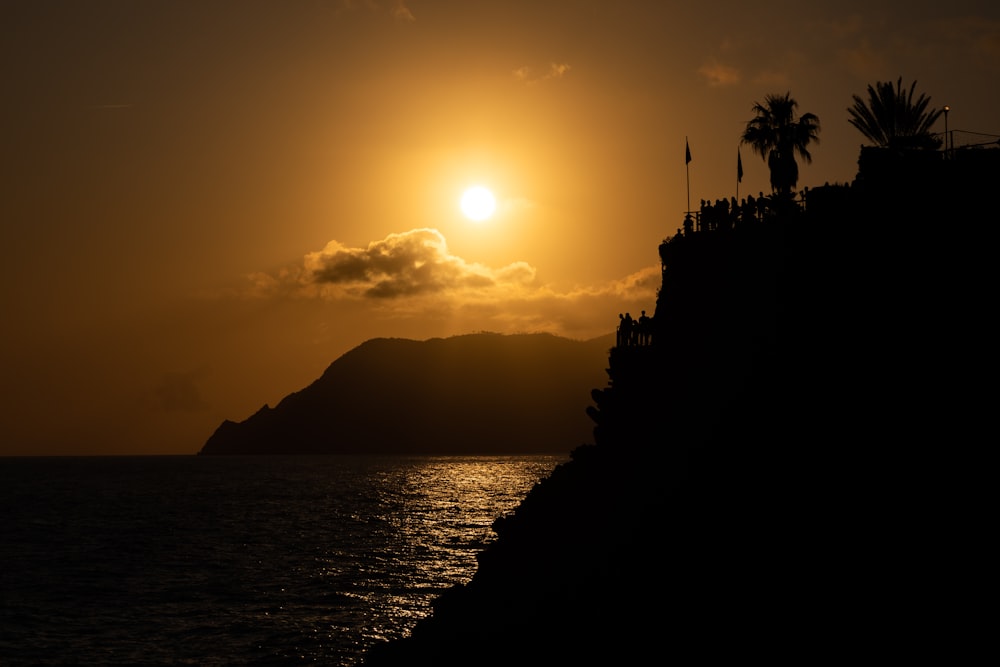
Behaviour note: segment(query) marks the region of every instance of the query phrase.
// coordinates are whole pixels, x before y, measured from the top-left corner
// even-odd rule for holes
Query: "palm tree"
[[[927,109],[931,99],[923,94],[914,101],[915,80],[906,93],[902,90],[900,76],[894,89],[892,82],[877,82],[874,87],[868,84],[868,100],[864,101],[857,95],[853,95],[854,106],[848,109],[850,123],[877,146],[891,148],[905,148],[935,150],[941,146],[941,139],[929,131],[943,110]]]
[[[812,158],[807,146],[812,142],[819,142],[820,125],[818,117],[810,112],[796,118],[795,112],[799,104],[787,93],[783,95],[771,94],[766,96],[763,104],[755,102],[751,110],[757,115],[749,121],[741,138],[741,144],[747,144],[767,162],[770,172],[770,183],[774,192],[784,195],[791,193],[798,181],[798,165],[795,159],[796,153],[809,164]]]

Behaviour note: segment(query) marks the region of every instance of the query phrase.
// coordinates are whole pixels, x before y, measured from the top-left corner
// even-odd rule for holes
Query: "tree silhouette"
[[[763,104],[755,102],[751,110],[757,115],[749,121],[741,138],[741,143],[747,144],[767,162],[770,173],[770,181],[773,191],[779,194],[789,194],[798,182],[798,166],[795,159],[796,153],[809,164],[812,157],[807,148],[810,142],[819,142],[818,134],[820,130],[819,117],[809,112],[796,118],[795,113],[798,103],[787,93],[783,95],[771,94],[766,96]]]
[[[941,146],[941,139],[929,131],[943,110],[927,108],[931,99],[923,94],[914,101],[915,80],[907,92],[902,89],[900,76],[894,89],[892,82],[876,82],[875,86],[867,85],[868,101],[863,100],[859,95],[853,95],[854,106],[847,109],[850,117],[848,122],[855,127],[869,140],[879,147],[936,150]]]

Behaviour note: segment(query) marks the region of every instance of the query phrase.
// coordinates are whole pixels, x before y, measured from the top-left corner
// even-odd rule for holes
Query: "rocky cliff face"
[[[887,654],[886,635],[898,642],[923,640],[930,651],[945,648],[929,637],[941,588],[921,574],[934,561],[923,554],[916,526],[923,505],[899,469],[916,451],[901,453],[894,441],[913,429],[893,419],[895,402],[912,396],[889,356],[890,318],[883,308],[885,254],[897,226],[898,202],[878,200],[870,190],[830,194],[826,204],[713,234],[679,235],[660,246],[664,274],[651,346],[614,348],[609,357],[609,382],[593,391],[594,438],[529,493],[513,515],[496,521],[497,540],[481,553],[475,578],[443,595],[409,638],[373,648],[365,665],[641,664],[673,660],[691,662],[856,660],[860,655]],[[919,226],[922,203],[911,202],[904,209]],[[940,521],[930,520],[926,530],[936,532]]]
[[[504,335],[483,333],[432,340],[373,339],[337,359],[314,384],[288,396],[272,409],[266,406],[242,423],[225,421],[206,443],[200,454],[510,454],[565,453],[589,439],[591,424],[584,411],[590,389],[606,380],[606,360],[612,337],[583,342],[544,334]]]

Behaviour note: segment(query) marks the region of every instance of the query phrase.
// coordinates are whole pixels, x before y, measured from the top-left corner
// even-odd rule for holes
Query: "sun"
[[[470,187],[463,193],[460,204],[461,210],[468,219],[478,222],[487,220],[493,215],[496,209],[496,201],[491,191],[487,188],[480,185]]]

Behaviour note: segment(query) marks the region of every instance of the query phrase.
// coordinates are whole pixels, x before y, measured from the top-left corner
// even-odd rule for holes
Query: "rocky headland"
[[[964,552],[970,513],[975,490],[952,488],[941,441],[931,441],[934,419],[920,411],[928,402],[911,353],[914,315],[900,288],[915,258],[905,255],[945,219],[975,219],[977,197],[1000,172],[1000,161],[972,155],[967,167],[932,156],[863,151],[854,183],[816,188],[796,201],[775,202],[770,214],[714,229],[679,230],[658,248],[664,277],[655,308],[653,339],[649,346],[616,346],[610,351],[607,383],[592,391],[593,438],[531,490],[516,511],[493,524],[498,538],[480,553],[478,570],[469,583],[449,589],[407,639],[374,646],[363,663],[368,667],[388,665],[633,664],[674,661],[711,664],[756,660],[785,663],[898,659],[902,654],[951,660],[966,651],[956,638],[982,625],[965,613],[956,588],[978,583],[956,565],[954,549]],[[965,620],[959,630],[945,608]]]
[[[423,341],[381,338],[369,340],[335,360],[315,383],[282,399],[274,408],[266,405],[243,422],[224,421],[203,446],[200,455],[295,454],[322,454],[515,455],[566,452],[589,439],[592,425],[583,410],[591,389],[603,380],[608,348],[613,344],[613,334],[583,342],[547,334],[514,334],[478,333]]]

